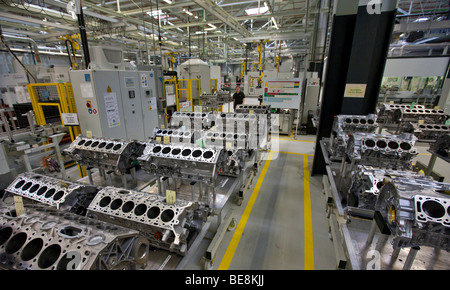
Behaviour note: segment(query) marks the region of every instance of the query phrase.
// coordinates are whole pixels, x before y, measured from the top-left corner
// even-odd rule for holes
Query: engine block
[[[139,164],[148,172],[162,176],[175,177],[180,177],[199,176],[211,182],[215,180],[223,165],[226,159],[226,153],[224,149],[203,148],[197,147],[191,144],[177,145],[169,144],[165,145],[150,143],[147,144],[142,156],[138,158]]]
[[[394,248],[398,247],[429,246],[450,251],[450,198],[448,194],[450,191],[450,184],[437,182],[426,183],[419,180],[403,178],[396,178],[384,186],[381,190],[374,209],[380,212],[390,230],[394,240],[393,242]]]
[[[9,269],[62,270],[78,269],[83,270],[105,270],[132,269],[146,264],[148,257],[148,242],[140,236],[138,231],[66,212],[45,206],[30,205],[25,208],[25,214],[17,216],[14,210],[10,210],[7,206],[0,207],[0,268]]]
[[[19,195],[33,201],[76,213],[82,215],[86,214],[86,209],[90,202],[99,190],[99,188],[84,184],[71,182],[56,178],[34,173],[22,173],[6,188],[6,192],[12,194]]]
[[[419,140],[424,141],[435,141],[441,136],[450,134],[450,126],[443,124],[427,124],[409,123],[409,125],[404,125],[409,129],[405,129],[405,131],[414,134]]]
[[[388,180],[401,177],[402,178],[413,179],[417,182],[425,184],[430,184],[435,183],[431,177],[425,176],[409,171],[403,171],[375,168],[370,166],[358,165],[351,176],[352,182],[348,194],[348,205],[366,209],[374,210],[376,201],[380,191],[384,185]]]
[[[329,158],[332,160],[340,160],[344,155],[347,144],[349,138],[349,134],[359,132],[374,133],[378,126],[377,121],[377,117],[374,113],[366,116],[364,115],[340,115],[336,116],[333,123],[332,132],[330,138],[330,142],[328,145]]]
[[[182,255],[186,254],[189,232],[196,228],[191,223],[194,218],[194,211],[198,208],[198,204],[194,202],[189,202],[178,199],[174,204],[169,204],[165,202],[165,197],[150,194],[141,192],[133,191],[112,187],[107,187],[99,192],[88,208],[88,215],[98,219],[134,229],[139,231],[143,236],[149,240],[152,246],[169,250]]]
[[[235,113],[244,113],[249,114],[247,113],[264,114],[270,114],[271,112],[271,106],[269,105],[255,105],[241,104],[237,106],[236,107]]]
[[[397,125],[394,120],[394,112],[398,109],[406,109],[410,108],[415,109],[424,109],[426,108],[422,105],[402,104],[397,104],[381,103],[377,109],[377,119],[378,123],[382,125],[383,127],[391,129],[396,129]]]
[[[91,167],[104,169],[106,171],[112,171],[119,175],[125,174],[127,170],[136,164],[136,158],[141,155],[146,145],[136,141],[115,140],[100,138],[91,138],[80,136],[78,136],[70,146],[62,151],[80,165]]]
[[[414,147],[417,139],[414,135],[406,133],[398,135],[370,134],[371,133],[354,133],[350,136],[346,150],[346,155],[349,160],[356,165],[366,165],[389,169],[404,170],[410,170],[412,167],[411,161],[418,153],[417,149]]]

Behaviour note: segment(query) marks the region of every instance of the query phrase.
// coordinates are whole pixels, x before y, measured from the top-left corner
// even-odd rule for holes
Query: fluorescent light
[[[148,15],[153,16],[161,15],[162,14],[162,10],[158,9],[160,10],[150,11],[146,12]]]
[[[264,7],[259,7],[247,9],[244,11],[248,14],[246,15],[257,15],[266,13],[269,9],[266,2],[264,2]]]
[[[239,40],[235,37],[232,38],[237,41]]]
[[[162,0],[168,4],[172,4],[172,0]]]
[[[279,28],[277,24],[274,17],[271,17],[271,19],[276,29],[280,29]]]
[[[194,14],[192,13],[184,8],[183,7],[183,11],[187,14],[191,16]]]
[[[208,23],[208,26],[210,26],[210,28],[206,28],[205,30],[214,30],[218,28],[214,25],[210,23]]]

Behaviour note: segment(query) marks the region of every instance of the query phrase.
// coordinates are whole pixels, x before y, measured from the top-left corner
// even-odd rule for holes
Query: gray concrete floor
[[[213,265],[214,269],[246,270],[313,269],[335,269],[336,265],[333,245],[328,234],[328,222],[325,211],[325,198],[320,176],[305,178],[305,172],[309,173],[313,157],[315,136],[298,136],[296,140],[287,136],[280,136],[279,140],[278,157],[270,162],[266,174],[262,177],[264,163],[262,164],[242,205],[233,207],[239,224],[235,230],[226,234]],[[305,196],[305,182],[309,184],[310,194]],[[258,194],[253,204],[249,203],[251,196]],[[304,169],[305,159],[308,163],[308,172]],[[247,221],[243,229],[243,218]]]

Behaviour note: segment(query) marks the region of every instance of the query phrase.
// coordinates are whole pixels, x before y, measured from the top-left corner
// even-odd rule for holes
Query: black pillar
[[[328,55],[326,62],[327,69],[325,73],[319,121],[319,126],[317,131],[315,151],[312,170],[312,174],[326,174],[325,162],[319,142],[323,137],[330,137],[334,116],[339,114],[341,110],[345,85],[349,63],[354,29],[356,21],[356,17],[358,0],[336,0],[334,9]]]
[[[339,114],[365,115],[375,112],[378,95],[382,79],[393,28],[398,0],[380,0],[376,1],[366,0],[336,0],[331,37],[322,97],[321,109],[312,170],[312,174],[326,174],[326,167],[319,141],[330,136],[334,117]],[[348,94],[353,86],[359,89]]]
[[[341,114],[360,115],[365,115],[375,113],[377,101],[381,85],[393,29],[397,10],[397,0],[383,0],[381,7],[372,7],[368,9],[366,1],[360,1],[355,28],[349,67],[347,74],[346,84],[359,84],[365,87],[364,95],[360,97],[348,97],[345,93],[342,107]]]

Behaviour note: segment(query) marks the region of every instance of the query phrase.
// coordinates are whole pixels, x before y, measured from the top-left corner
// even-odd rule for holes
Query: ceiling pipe
[[[9,40],[14,40],[14,41],[26,43],[30,44],[33,49],[33,53],[38,64],[41,63],[39,51],[38,47],[36,43],[33,39],[26,37],[22,37],[5,34],[3,34],[3,38]]]

